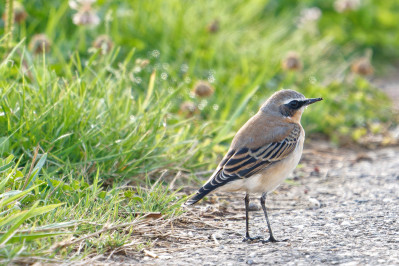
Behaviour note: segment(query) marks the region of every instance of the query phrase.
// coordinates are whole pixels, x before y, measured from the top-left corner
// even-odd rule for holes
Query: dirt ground
[[[222,265],[265,264],[306,265],[312,264],[370,265],[399,265],[399,148],[387,148],[374,151],[359,151],[336,149],[323,142],[306,143],[301,165],[287,181],[268,197],[267,204],[274,235],[281,242],[264,244],[256,241],[251,243],[242,242],[245,231],[245,214],[243,193],[230,193],[214,195],[196,205],[190,207],[184,215],[167,222],[156,221],[140,233],[140,237],[151,239],[153,244],[140,251],[117,253],[97,258],[97,263],[104,264],[184,265]],[[265,220],[257,197],[250,197],[254,211],[250,212],[250,236],[268,236]],[[187,193],[194,190],[187,189]]]

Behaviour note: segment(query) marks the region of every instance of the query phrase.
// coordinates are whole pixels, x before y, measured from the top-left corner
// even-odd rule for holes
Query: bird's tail
[[[189,206],[187,205],[192,205],[196,203],[206,196],[208,194],[223,185],[229,182],[231,180],[225,180],[219,181],[214,179],[220,174],[221,170],[222,169],[219,169],[213,174],[206,184],[201,187],[194,196],[189,199],[184,205]]]
[[[212,191],[213,190],[206,190],[205,187],[206,185],[204,186],[198,190],[196,194],[187,201],[184,205],[188,206],[191,205],[195,204]]]

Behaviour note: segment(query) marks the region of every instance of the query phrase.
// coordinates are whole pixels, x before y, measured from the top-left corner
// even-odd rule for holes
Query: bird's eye
[[[294,100],[290,102],[289,105],[291,108],[295,109],[299,107],[299,102],[296,100]]]

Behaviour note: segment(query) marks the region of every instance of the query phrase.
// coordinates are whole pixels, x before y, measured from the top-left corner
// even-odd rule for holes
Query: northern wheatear
[[[272,95],[261,107],[257,114],[247,121],[234,137],[230,148],[210,178],[185,205],[190,205],[196,203],[209,193],[213,191],[245,191],[246,227],[246,235],[243,241],[259,239],[250,237],[249,232],[248,211],[250,193],[262,193],[260,200],[267,224],[270,236],[265,242],[275,242],[272,232],[265,205],[267,193],[273,190],[292,172],[299,162],[302,154],[305,133],[300,123],[301,116],[306,106],[321,100],[321,98],[306,99],[302,94],[292,90],[280,90]]]

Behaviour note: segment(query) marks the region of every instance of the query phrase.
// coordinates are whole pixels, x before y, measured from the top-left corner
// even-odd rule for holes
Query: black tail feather
[[[227,183],[239,178],[240,177],[234,176],[229,177],[231,178],[225,179],[219,179],[218,181],[218,176],[221,172],[221,168],[213,177],[212,179],[207,182],[204,186],[200,188],[196,194],[185,203],[185,205],[192,205],[198,202],[199,201],[208,194],[218,188],[226,184]]]
[[[212,191],[213,190],[205,190],[204,188],[205,186],[203,187],[197,191],[197,193],[185,203],[186,206],[195,204]]]
[[[228,182],[223,182],[214,184],[211,180],[204,185],[204,186],[200,188],[196,194],[185,203],[185,205],[192,205],[198,202],[199,201],[208,194],[226,183]]]

